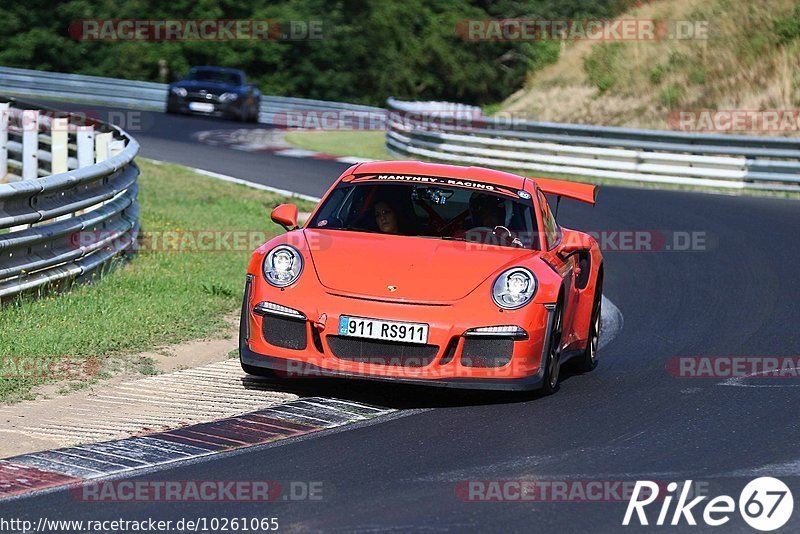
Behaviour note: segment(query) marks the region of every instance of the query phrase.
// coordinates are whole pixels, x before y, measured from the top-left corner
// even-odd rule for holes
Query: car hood
[[[466,296],[497,271],[535,253],[535,251],[505,247],[486,246],[479,251],[474,244],[458,241],[331,230],[308,229],[304,232],[318,277],[323,286],[333,291],[380,299],[425,302],[455,301]]]
[[[187,91],[194,92],[204,89],[214,94],[221,94],[225,92],[230,92],[241,93],[241,87],[234,85],[207,81],[184,80],[170,84],[170,87],[178,87],[186,89]]]

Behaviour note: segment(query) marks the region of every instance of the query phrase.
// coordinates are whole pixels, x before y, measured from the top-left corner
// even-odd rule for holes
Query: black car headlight
[[[500,274],[494,283],[492,289],[492,296],[495,303],[500,307],[506,309],[515,309],[520,308],[532,300],[537,290],[537,281],[534,275],[530,270],[520,267],[516,267],[507,270]]]
[[[239,98],[239,94],[231,92],[227,92],[220,95],[219,100],[221,102],[235,101]]]
[[[303,268],[303,259],[300,253],[293,247],[286,245],[279,245],[271,250],[266,256],[263,265],[263,271],[266,281],[276,287],[285,287],[295,282],[299,277]]]
[[[180,97],[186,97],[188,93],[188,92],[185,88],[179,87],[173,87],[172,89],[171,87],[171,92],[175,95],[179,96]]]

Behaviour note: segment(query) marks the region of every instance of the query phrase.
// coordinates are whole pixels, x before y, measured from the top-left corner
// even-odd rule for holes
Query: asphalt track
[[[288,441],[141,475],[152,480],[235,480],[323,481],[324,497],[320,502],[223,503],[87,503],[74,500],[65,490],[0,503],[0,516],[36,520],[40,517],[93,520],[200,517],[277,517],[287,531],[386,532],[468,530],[508,532],[581,532],[648,531],[658,527],[621,527],[626,502],[466,502],[457,491],[468,480],[626,481],[645,479],[664,481],[702,480],[711,496],[727,494],[737,499],[744,484],[758,475],[778,476],[800,497],[799,379],[793,378],[732,381],[715,378],[676,378],[666,371],[668,359],[679,356],[798,356],[800,352],[800,285],[797,281],[799,201],[604,187],[594,208],[564,201],[558,214],[563,225],[583,230],[656,232],[669,238],[672,232],[702,232],[707,244],[699,250],[605,251],[606,294],[624,313],[625,325],[615,340],[603,348],[598,369],[587,375],[566,375],[559,393],[547,398],[323,382],[300,386],[317,395],[333,395],[401,409],[387,419]],[[152,114],[152,126],[134,134],[142,144],[142,156],[181,163],[318,196],[346,165],[201,146],[190,140],[192,130],[251,127],[199,118]],[[723,531],[754,532],[736,513]],[[799,510],[781,531],[799,531],[800,514]],[[710,529],[699,525],[685,529],[694,533]],[[651,523],[659,510],[648,508]]]

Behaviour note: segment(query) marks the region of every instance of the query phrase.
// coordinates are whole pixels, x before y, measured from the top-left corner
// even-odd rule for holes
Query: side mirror
[[[298,226],[298,208],[294,204],[290,204],[282,204],[273,209],[271,216],[272,221],[280,225],[288,231],[295,230]]]

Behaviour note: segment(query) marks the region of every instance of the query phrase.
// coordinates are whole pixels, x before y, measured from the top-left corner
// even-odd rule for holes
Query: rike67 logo
[[[707,525],[714,527],[727,524],[737,510],[745,522],[753,528],[764,532],[773,531],[785,525],[791,517],[793,510],[793,497],[789,487],[780,480],[770,477],[762,477],[750,481],[741,492],[737,502],[732,496],[722,495],[707,500],[708,496],[691,496],[692,481],[687,479],[679,489],[679,483],[671,482],[666,487],[666,492],[660,494],[661,485],[650,481],[637,481],[621,525],[627,526],[632,524],[647,525],[698,525],[698,518]],[[653,503],[658,503],[649,510],[649,516],[645,509]],[[652,524],[656,510],[659,514]]]

